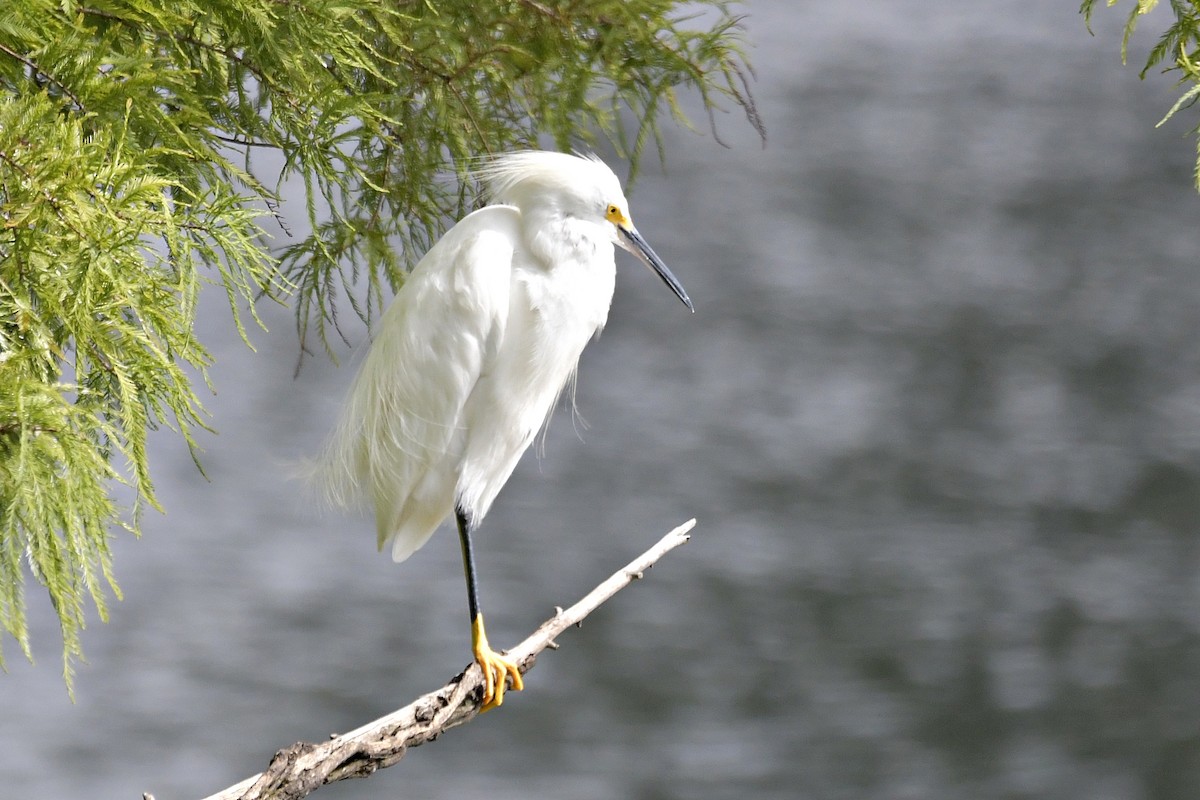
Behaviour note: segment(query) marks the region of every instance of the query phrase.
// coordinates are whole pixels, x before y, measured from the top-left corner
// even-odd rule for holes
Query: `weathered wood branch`
[[[433,740],[446,730],[468,722],[478,715],[484,679],[478,665],[474,663],[439,689],[382,718],[321,743],[298,742],[277,752],[265,771],[213,795],[204,800],[300,800],[323,785],[348,778],[364,777],[400,761],[409,749]],[[559,610],[526,639],[508,652],[523,674],[533,667],[538,654],[547,648],[556,649],[555,638],[571,626],[580,624],[590,613],[631,582],[638,579],[665,554],[688,540],[695,522],[694,518],[673,530],[650,549],[618,571],[569,608]]]

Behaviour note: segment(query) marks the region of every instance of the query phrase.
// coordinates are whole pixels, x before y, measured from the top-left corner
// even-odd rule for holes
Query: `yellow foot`
[[[482,700],[481,711],[487,711],[502,704],[508,680],[511,679],[511,690],[518,691],[523,690],[523,680],[515,662],[491,649],[485,633],[482,614],[479,614],[472,623],[472,646],[475,659],[482,669],[484,680],[484,689]]]

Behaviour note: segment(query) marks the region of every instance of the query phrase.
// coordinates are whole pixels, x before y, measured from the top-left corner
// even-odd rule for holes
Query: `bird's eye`
[[[623,221],[624,215],[618,206],[614,205],[609,205],[606,210],[605,218],[609,221],[615,223],[619,223]]]

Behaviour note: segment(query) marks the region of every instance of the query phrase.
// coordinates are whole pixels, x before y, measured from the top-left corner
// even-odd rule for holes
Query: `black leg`
[[[473,654],[483,673],[484,679],[484,690],[480,708],[485,711],[498,706],[502,703],[507,681],[511,681],[513,690],[522,690],[523,683],[518,667],[514,662],[491,649],[487,639],[478,593],[470,526],[467,516],[461,509],[456,507],[455,514],[459,532],[468,597],[468,606],[471,623]]]
[[[470,534],[470,527],[466,515],[461,509],[456,507],[455,513],[461,545],[463,562],[468,595],[468,607],[471,622],[473,626],[480,615],[480,609],[472,544]]]

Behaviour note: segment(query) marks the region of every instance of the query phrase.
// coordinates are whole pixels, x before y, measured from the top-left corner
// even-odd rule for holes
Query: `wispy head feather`
[[[531,150],[515,152],[497,156],[473,172],[484,183],[491,202],[519,205],[528,198],[549,192],[588,192],[598,190],[605,195],[621,196],[619,179],[606,164],[593,154],[576,155],[556,152]]]

